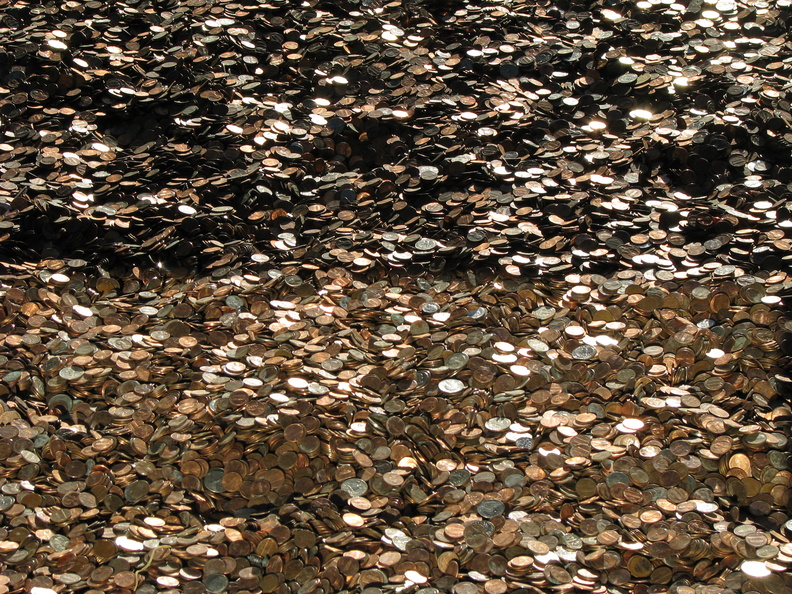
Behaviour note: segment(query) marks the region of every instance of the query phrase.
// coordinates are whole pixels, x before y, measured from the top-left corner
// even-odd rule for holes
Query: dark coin
[[[214,468],[206,474],[203,480],[203,486],[210,491],[216,493],[220,493],[224,490],[223,486],[224,470],[221,468]]]
[[[351,497],[359,497],[365,494],[368,490],[368,486],[365,481],[355,478],[351,478],[344,481],[341,485],[341,489],[347,492]]]
[[[500,501],[492,499],[487,499],[478,505],[476,509],[479,515],[487,519],[493,518],[502,515],[505,510],[505,505]]]

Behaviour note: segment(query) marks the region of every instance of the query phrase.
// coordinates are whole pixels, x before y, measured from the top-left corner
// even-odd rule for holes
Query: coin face
[[[597,352],[595,347],[590,345],[582,345],[575,348],[572,352],[573,358],[580,360],[585,360],[593,358]]]
[[[348,493],[353,497],[359,497],[365,494],[368,489],[368,486],[364,480],[353,478],[351,478],[346,480],[341,484],[341,488]]]
[[[133,481],[125,490],[124,493],[126,500],[132,503],[136,503],[142,499],[148,494],[150,486],[148,482],[143,480]]]
[[[527,450],[533,448],[535,441],[532,437],[528,436],[520,436],[515,441],[515,446],[519,448]]]
[[[485,424],[486,428],[492,431],[501,432],[506,430],[510,427],[512,423],[510,419],[503,417],[493,417],[495,418],[488,419]]]
[[[446,379],[441,381],[438,385],[438,389],[442,392],[448,394],[455,394],[461,392],[465,389],[465,384],[461,380],[455,379]]]
[[[502,515],[505,510],[505,506],[502,501],[488,499],[480,503],[476,508],[479,515],[486,519],[490,519]]]
[[[224,471],[220,468],[214,468],[207,473],[203,480],[204,486],[210,491],[218,493],[223,492],[223,485]]]

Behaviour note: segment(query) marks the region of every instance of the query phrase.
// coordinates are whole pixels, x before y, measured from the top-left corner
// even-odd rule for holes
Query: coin
[[[438,387],[441,391],[445,393],[452,394],[459,393],[465,389],[465,384],[461,381],[457,379],[446,379],[439,382]]]
[[[351,478],[344,481],[341,485],[341,489],[347,492],[352,497],[359,497],[365,494],[368,490],[368,486],[365,481],[355,478]]]
[[[502,515],[505,510],[505,505],[500,501],[492,499],[487,499],[480,503],[476,508],[479,515],[480,515],[484,518],[489,519]]]

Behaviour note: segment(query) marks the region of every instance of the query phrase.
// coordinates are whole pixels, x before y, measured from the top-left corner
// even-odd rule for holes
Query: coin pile
[[[788,591],[792,586],[790,487],[792,232],[789,0],[598,3],[484,1],[422,3],[416,0],[111,2],[73,0],[44,6],[0,5],[0,592],[105,592],[518,594],[563,591],[693,594]]]

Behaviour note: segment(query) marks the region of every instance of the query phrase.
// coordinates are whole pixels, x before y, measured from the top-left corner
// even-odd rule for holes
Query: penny
[[[654,567],[651,562],[647,558],[640,555],[636,555],[632,557],[628,563],[628,568],[633,577],[640,578],[648,577],[654,569]]]
[[[143,480],[133,481],[130,485],[128,485],[124,491],[125,499],[131,503],[136,503],[142,499],[148,494],[150,487],[149,483]]]
[[[578,494],[583,498],[587,498],[593,496],[596,492],[596,483],[594,480],[586,478],[582,478],[577,481],[575,488]]]
[[[545,574],[549,583],[557,585],[568,584],[573,581],[570,573],[561,567],[550,565],[545,568]]]

